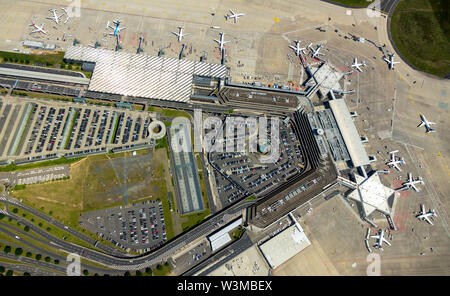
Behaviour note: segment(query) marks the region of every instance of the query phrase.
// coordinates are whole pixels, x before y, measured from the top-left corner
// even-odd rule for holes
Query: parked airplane
[[[229,42],[231,41],[224,41],[224,37],[225,33],[220,32],[219,35],[220,33],[220,40],[218,40],[214,39],[215,42],[219,43],[219,47],[221,51],[224,49],[224,45]]]
[[[234,13],[230,8],[231,15],[227,15],[225,16],[227,20],[231,18],[234,18],[234,23],[237,23],[238,18],[242,16],[245,16],[245,14],[241,13]]]
[[[311,51],[312,53],[312,57],[315,58],[319,55],[323,55],[323,54],[319,52],[322,47],[322,45],[318,45],[315,51],[312,47],[311,48],[312,44],[311,42],[308,46],[308,47]]]
[[[354,62],[351,66],[351,68],[355,68],[359,71],[362,72],[362,68],[361,70],[360,66],[364,66],[367,64],[365,63],[367,62],[363,61],[360,63],[357,62],[357,58],[355,56],[354,61]]]
[[[65,19],[64,24],[66,24],[70,18],[70,17],[66,9],[67,8],[60,8],[65,12],[66,16],[66,21]]]
[[[389,67],[389,69],[394,69],[394,65],[397,64],[401,63],[399,62],[394,62],[394,58],[395,54],[391,54],[388,56],[390,56],[389,60],[385,58],[384,59],[387,63],[388,61]]]
[[[181,27],[177,27],[179,28],[179,33],[173,32],[172,33],[176,35],[178,38],[178,42],[182,42],[181,41],[183,37],[191,35],[190,33],[184,34],[183,33],[183,27],[179,26]]]
[[[420,213],[415,217],[418,218],[420,220],[426,221],[430,224],[433,225],[429,218],[434,219],[432,218],[437,216],[435,211],[430,209],[429,212],[426,212],[423,204],[421,204],[421,208]]]
[[[120,20],[116,20],[112,23],[116,25],[115,27],[111,26],[109,21],[107,22],[106,29],[113,29],[114,31],[109,34],[115,36],[119,35],[121,30],[122,30],[127,28],[125,27],[120,28]]]
[[[383,247],[382,246],[383,242],[384,242],[390,246],[392,246],[391,245],[388,240],[387,241],[384,237],[384,230],[380,229],[378,233],[378,235],[374,235],[370,237],[373,238],[377,239],[377,241],[374,247],[383,251]]]
[[[299,56],[301,51],[302,52],[304,53],[304,50],[307,48],[300,48],[300,41],[298,40],[294,40],[295,44],[296,44],[295,47],[291,45],[288,46],[293,49],[296,53],[297,56]]]
[[[45,34],[47,34],[45,30],[44,29],[44,24],[43,24],[39,27],[38,25],[33,22],[33,23],[29,25],[32,26],[36,29],[32,31],[31,30],[30,34],[33,33],[41,32]]]
[[[403,183],[403,187],[400,188],[394,191],[406,190],[410,188],[412,188],[416,191],[418,192],[420,190],[414,185],[420,183],[420,184],[424,184],[423,179],[422,181],[421,177],[420,177],[415,180],[413,178],[411,173],[408,173],[408,181]]]
[[[64,13],[58,16],[56,13],[56,9],[50,9],[49,11],[54,15],[50,17],[48,17],[46,18],[54,21],[56,22],[57,25],[59,23],[59,19],[64,15]]]
[[[428,121],[425,117],[424,115],[420,114],[421,122],[418,126],[419,127],[425,126],[426,128],[426,133],[435,132],[435,130],[431,128],[431,125],[437,124],[436,123]]]
[[[399,152],[399,150],[397,150],[389,152],[390,156],[390,161],[386,163],[387,165],[391,167],[395,167],[397,170],[402,171],[398,164],[402,164],[405,163],[404,159],[402,158],[398,158],[398,160],[395,156],[395,153]]]

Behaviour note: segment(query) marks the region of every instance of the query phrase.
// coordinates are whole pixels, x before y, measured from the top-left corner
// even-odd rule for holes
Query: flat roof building
[[[242,224],[242,217],[231,222],[213,234],[207,237],[210,242],[212,251],[214,252],[215,250],[219,249],[223,246],[230,242],[232,240],[229,234],[230,231],[236,228],[240,225]]]
[[[65,54],[64,59],[72,61],[96,63],[88,90],[99,92],[129,96],[184,102],[190,101],[193,79],[194,75],[217,78],[225,78],[227,74],[227,68],[223,65],[200,62],[153,56],[145,54],[138,54],[114,51],[112,50],[79,46],[69,46]]]
[[[362,207],[363,215],[361,216],[365,217],[369,216],[373,211],[377,210],[387,215],[389,215],[391,211],[391,208],[389,204],[389,198],[394,195],[394,190],[382,184],[380,179],[378,173],[375,173],[367,179],[361,176],[357,175],[355,176],[358,185],[356,189],[349,194],[348,197],[360,203]]]
[[[287,228],[272,238],[260,245],[259,247],[269,265],[273,270],[300,252],[304,249],[311,244],[311,243],[305,234],[300,224],[296,222],[295,224]]]
[[[357,167],[369,164],[369,158],[364,147],[355,125],[345,102],[343,99],[337,99],[335,100],[330,100],[329,104],[339,128],[341,134],[343,138],[352,162],[355,167]]]

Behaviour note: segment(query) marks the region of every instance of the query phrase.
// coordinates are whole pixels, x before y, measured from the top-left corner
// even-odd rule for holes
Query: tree
[[[44,260],[45,260],[45,262],[49,263],[51,260],[52,259],[48,256],[46,256]]]
[[[30,229],[30,227],[29,226],[25,226],[24,229],[24,231],[28,232]]]
[[[136,276],[142,276],[142,272],[138,270],[136,272]]]
[[[15,253],[16,256],[18,256],[22,255],[23,251],[23,249],[21,248],[16,248]]]
[[[32,253],[31,252],[27,252],[26,255],[26,257],[31,257],[32,255]]]
[[[40,254],[36,254],[35,259],[39,261],[42,257],[42,255]]]
[[[49,215],[52,215],[54,213],[51,211],[49,211]]]
[[[0,213],[0,220],[4,218],[6,216],[2,213]]]
[[[5,267],[1,266],[0,267],[0,273],[3,273],[5,271]]]
[[[57,259],[55,259],[54,262],[57,266],[59,264],[59,260]]]
[[[89,273],[87,269],[84,269],[83,272],[83,273],[86,277]]]
[[[13,213],[16,214],[18,213],[18,208],[13,208]]]
[[[155,267],[160,271],[163,269],[162,265],[159,264]]]
[[[27,272],[24,272],[24,276],[31,276],[31,274]]]
[[[13,276],[13,270],[9,270],[6,272],[6,276]]]
[[[11,246],[5,246],[4,251],[6,254],[10,253],[12,249],[11,250]]]
[[[167,267],[170,265],[168,264],[170,263],[166,262],[163,264]]]
[[[148,266],[145,270],[145,271],[148,275],[152,275],[152,269],[149,267]]]
[[[47,231],[51,231],[51,228],[49,227],[46,228]]]
[[[124,274],[124,276],[130,276],[131,275],[129,271],[126,271]]]
[[[43,225],[41,222],[37,225],[40,227],[44,226]]]

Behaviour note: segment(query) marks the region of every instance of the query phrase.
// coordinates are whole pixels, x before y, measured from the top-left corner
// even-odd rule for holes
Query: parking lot
[[[60,156],[71,157],[104,152],[111,150],[127,150],[141,148],[149,144],[147,128],[152,119],[148,113],[110,107],[94,106],[85,104],[22,98],[4,97],[0,107],[0,141],[1,145],[0,154],[0,159],[8,157],[8,159],[14,160],[19,163],[55,158]]]
[[[101,237],[106,239],[123,249],[131,249],[135,252],[143,251],[147,252],[157,247],[166,241],[166,228],[164,219],[162,203],[158,201],[145,201],[129,207],[122,206],[95,211],[83,213],[80,220],[83,226],[96,233]]]
[[[262,146],[257,148],[258,152],[249,152],[245,149],[241,150],[239,139],[247,141],[250,133],[246,127],[244,134],[239,130],[244,126],[249,126],[250,122],[245,119],[241,122],[238,122],[238,126],[231,131],[234,136],[235,144],[235,151],[243,151],[241,152],[214,152],[210,153],[209,158],[210,162],[215,169],[214,173],[218,192],[221,197],[222,201],[225,205],[233,202],[243,196],[243,189],[256,196],[260,196],[275,188],[279,184],[283,183],[286,179],[302,170],[305,159],[296,135],[288,124],[280,121],[280,137],[279,141],[280,153],[279,157],[274,163],[264,163],[259,159],[267,152],[268,146]],[[224,143],[226,145],[230,138],[225,138]]]

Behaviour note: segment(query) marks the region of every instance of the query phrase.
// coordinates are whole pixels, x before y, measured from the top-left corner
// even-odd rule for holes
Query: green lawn
[[[444,0],[402,0],[394,11],[391,23],[391,28],[392,38],[397,48],[404,58],[418,69],[423,71],[440,77],[444,77],[450,74],[450,10]]]
[[[4,172],[19,171],[23,170],[56,165],[69,164],[76,162],[80,160],[85,157],[73,158],[67,159],[63,157],[61,157],[61,158],[53,160],[38,162],[28,164],[20,165],[11,164],[4,166],[0,166],[0,172]]]
[[[371,4],[371,1],[363,0],[330,0],[331,2],[335,2],[339,4],[341,4],[352,7],[358,7],[363,8],[361,7],[366,7]]]

